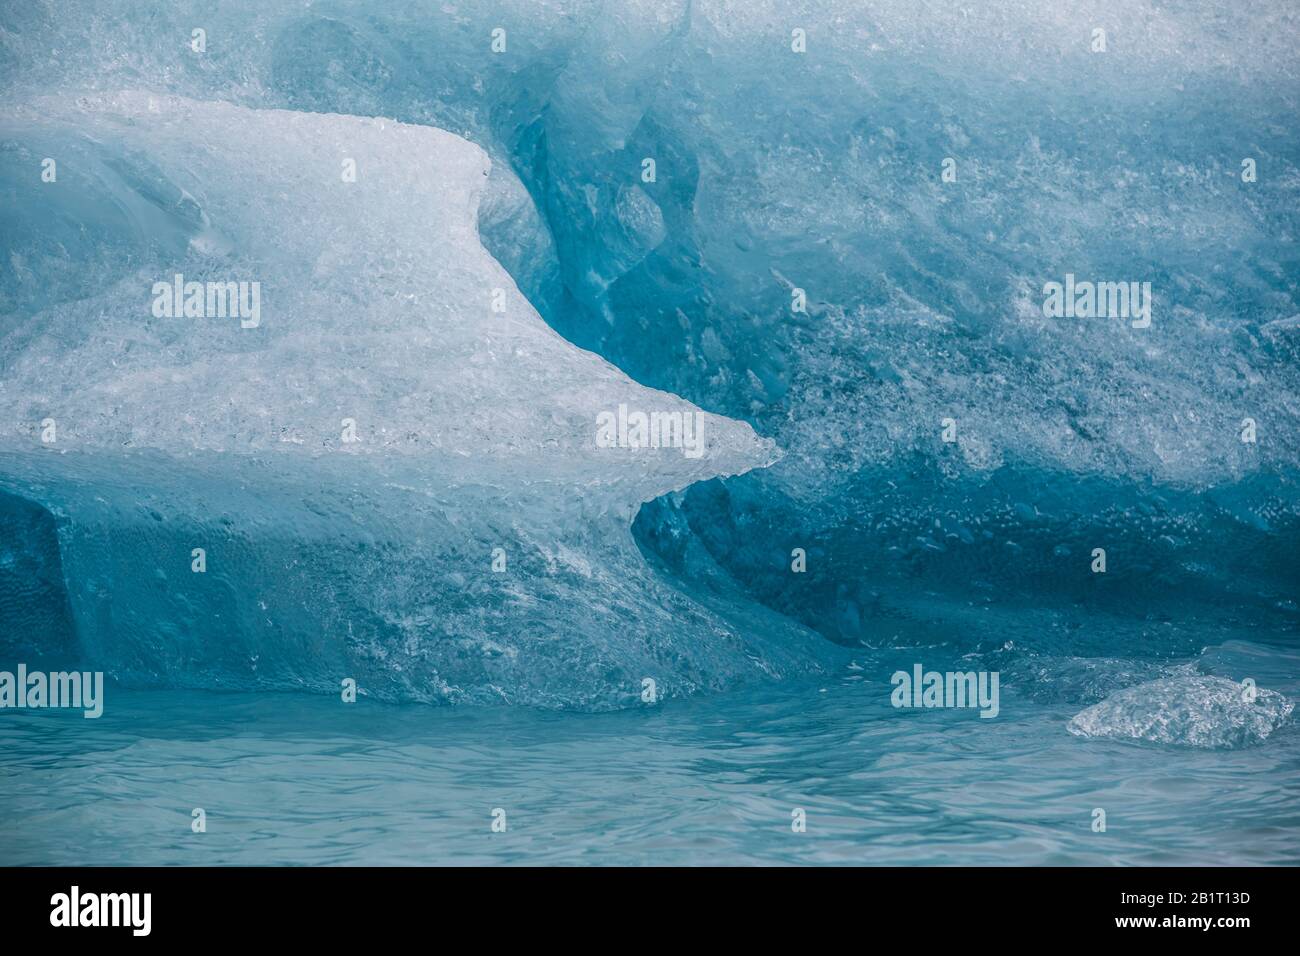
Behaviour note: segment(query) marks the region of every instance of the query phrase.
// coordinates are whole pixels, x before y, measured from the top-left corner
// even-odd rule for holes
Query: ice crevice
[[[16,185],[14,250],[33,279],[0,328],[0,490],[53,516],[79,654],[117,679],[135,685],[337,691],[343,678],[354,677],[364,693],[391,700],[515,703],[600,709],[635,703],[651,679],[660,697],[819,670],[829,653],[818,637],[768,611],[674,583],[649,566],[631,538],[630,524],[639,505],[703,479],[741,474],[774,461],[779,452],[747,424],[701,411],[676,395],[647,388],[553,332],[479,240],[479,210],[491,164],[482,148],[443,130],[375,118],[255,109],[141,92],[46,97],[4,108],[4,140],[34,154],[61,155],[58,189]],[[702,450],[598,446],[597,421],[620,410],[690,417],[703,428]],[[157,296],[179,274],[185,283],[258,283],[258,317],[167,315]],[[50,245],[82,243],[78,274],[58,274]]]

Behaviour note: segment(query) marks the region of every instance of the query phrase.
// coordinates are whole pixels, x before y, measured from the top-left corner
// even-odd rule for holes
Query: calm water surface
[[[888,706],[888,684],[851,671],[819,684],[762,688],[601,715],[340,702],[304,695],[109,690],[105,716],[92,722],[76,712],[4,712],[0,723],[0,864],[438,864],[506,863],[683,864],[830,863],[849,864],[1271,864],[1300,862],[1300,735],[1291,723],[1257,746],[1225,751],[1076,738],[1064,729],[1077,705],[1043,705],[1004,688],[1000,717],[983,721],[972,711],[896,711]],[[207,833],[191,833],[191,810],[207,811]],[[1107,809],[1107,832],[1092,833],[1092,810]],[[792,833],[791,812],[807,811],[807,833]],[[506,810],[507,832],[491,832],[492,810]]]

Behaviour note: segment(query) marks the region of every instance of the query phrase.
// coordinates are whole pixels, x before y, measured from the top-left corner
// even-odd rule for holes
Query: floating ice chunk
[[[1225,678],[1196,675],[1182,675],[1142,684],[1122,690],[1077,714],[1069,723],[1068,730],[1077,736],[1126,738],[1210,748],[1235,748],[1264,740],[1285,722],[1293,709],[1293,703],[1277,692],[1249,687]]]

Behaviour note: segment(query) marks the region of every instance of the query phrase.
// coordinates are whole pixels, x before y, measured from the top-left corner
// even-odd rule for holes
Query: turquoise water
[[[793,864],[1280,864],[1300,862],[1300,733],[1287,726],[1261,745],[1228,751],[1077,738],[1065,730],[1077,706],[1037,704],[1009,687],[998,720],[981,720],[971,710],[894,711],[888,704],[888,683],[849,669],[833,679],[595,715],[494,708],[452,708],[341,702],[305,695],[110,690],[105,717],[90,722],[71,712],[17,712],[0,721],[0,862],[8,864]],[[207,813],[207,833],[191,833],[191,810]],[[1092,832],[1092,811],[1107,808],[1107,832]],[[794,808],[806,810],[807,832],[791,831]],[[491,832],[493,809],[506,810],[506,832]]]

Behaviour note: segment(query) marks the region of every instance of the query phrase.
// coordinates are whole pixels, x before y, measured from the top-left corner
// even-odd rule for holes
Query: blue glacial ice
[[[1227,18],[1217,3],[998,1],[976,5],[739,0],[441,4],[412,0],[148,5],[148,29],[124,28],[122,9],[73,0],[6,9],[0,39],[6,233],[0,272],[0,488],[15,531],[0,539],[34,584],[0,598],[62,653],[82,650],[128,683],[191,686],[332,688],[345,670],[380,697],[607,708],[633,702],[646,675],[672,694],[826,670],[851,650],[981,656],[1029,701],[1076,711],[1198,659],[1230,637],[1286,649],[1300,632],[1300,428],[1298,19],[1282,1]],[[593,416],[623,401],[708,410],[709,454],[601,455],[591,444]],[[206,320],[198,327],[139,316],[150,283],[173,273],[262,280],[265,319],[256,331]],[[1153,283],[1153,326],[1045,318],[1040,289],[1067,274]],[[59,190],[43,189],[30,170],[48,155],[62,155]],[[207,541],[213,565],[199,588],[188,554]],[[45,417],[59,421],[57,453],[36,438]],[[359,422],[361,442],[338,442],[343,417]],[[357,183],[339,183],[343,156],[358,159]],[[488,308],[494,286],[509,292],[504,317]],[[790,574],[791,549],[807,551],[808,573]],[[509,574],[489,572],[496,546],[508,552]],[[1294,697],[1297,675],[1283,669],[1274,685]],[[1098,24],[1108,31],[1105,55],[1088,48]],[[1088,571],[1096,547],[1107,550],[1106,574]],[[187,46],[199,24],[208,38],[204,56]],[[793,28],[806,31],[808,54],[791,51]],[[1258,162],[1258,181],[1242,182],[1243,157]],[[1239,440],[1247,417],[1261,438]]]
[[[41,204],[33,215],[74,217],[93,192],[102,218],[95,236],[121,274],[97,277],[104,290],[35,311],[7,339],[0,392],[6,419],[0,457],[8,513],[36,501],[58,519],[58,547],[74,631],[88,657],[122,681],[187,686],[336,688],[345,676],[380,698],[606,707],[639,699],[645,677],[666,697],[745,678],[815,671],[824,657],[815,636],[753,609],[732,617],[667,585],[650,570],[629,535],[636,506],[698,480],[737,474],[775,460],[776,450],[745,423],[703,413],[700,455],[681,448],[598,449],[594,422],[617,407],[694,414],[689,402],[637,385],[603,359],[569,344],[549,329],[478,240],[477,213],[492,165],[483,150],[449,132],[379,119],[261,110],[141,93],[38,100],[5,115],[6,138],[62,157],[68,209]],[[180,322],[151,314],[154,281],[172,282],[173,268],[187,280],[261,280],[258,319],[204,318]],[[341,182],[339,156],[356,161],[357,182]],[[203,574],[191,570],[193,548],[205,550]],[[46,420],[56,429],[54,442],[40,441]]]

